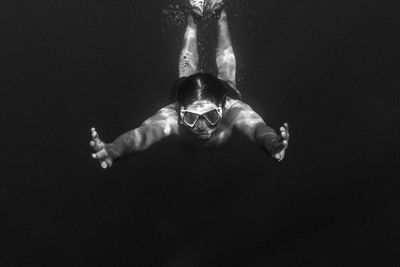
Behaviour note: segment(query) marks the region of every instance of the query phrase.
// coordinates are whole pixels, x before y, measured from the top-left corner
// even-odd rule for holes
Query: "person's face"
[[[216,130],[216,125],[212,126],[208,123],[204,117],[200,117],[197,121],[193,127],[188,127],[187,125],[183,124],[184,125],[194,134],[199,138],[202,139],[209,139],[214,131]],[[216,104],[209,100],[198,100],[188,105],[185,109],[186,111],[191,112],[198,114],[203,114],[207,112],[219,108]]]

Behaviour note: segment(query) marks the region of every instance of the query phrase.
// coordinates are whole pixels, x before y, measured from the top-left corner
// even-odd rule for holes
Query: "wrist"
[[[113,160],[115,160],[117,159],[121,156],[114,147],[111,143],[110,144],[106,144],[105,147],[104,147],[107,153],[108,157],[109,157]]]
[[[269,155],[273,156],[281,151],[283,148],[282,138],[278,136],[272,140],[267,140],[269,141],[264,143],[264,148],[268,153]]]
[[[281,151],[282,138],[276,134],[275,130],[263,123],[256,127],[255,134],[255,139],[258,144],[271,155],[273,155]]]

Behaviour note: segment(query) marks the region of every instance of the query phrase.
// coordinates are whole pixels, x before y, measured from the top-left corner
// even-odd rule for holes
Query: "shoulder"
[[[178,117],[175,104],[170,104],[160,109],[151,117],[147,120],[144,122],[158,120],[174,119]]]
[[[226,100],[225,109],[226,111],[235,110],[237,111],[242,110],[252,110],[252,109],[249,105],[242,101],[241,100],[233,99],[229,97],[228,96]]]
[[[251,125],[259,123],[263,123],[263,119],[253,110],[251,106],[244,102],[239,100],[233,99],[227,99],[226,111],[226,117],[230,120],[233,125],[247,125],[251,124]]]
[[[178,115],[176,111],[176,107],[175,103],[173,103],[162,108],[156,113],[152,116],[143,122],[143,126],[156,126],[156,128],[163,129],[166,133],[170,134],[171,133],[177,133],[178,131]]]
[[[165,116],[171,117],[171,116],[173,117],[177,117],[177,112],[176,103],[171,103],[173,104],[170,104],[160,109],[158,112],[159,113],[163,114]]]

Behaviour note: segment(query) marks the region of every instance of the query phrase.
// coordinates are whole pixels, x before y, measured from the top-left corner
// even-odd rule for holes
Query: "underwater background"
[[[139,126],[146,119],[168,103],[171,86],[178,74],[178,60],[185,28],[185,1],[90,0],[14,1],[2,0],[0,4],[0,88],[2,152],[2,172],[0,180],[0,266],[398,266],[400,251],[400,190],[399,173],[400,101],[399,90],[400,4],[396,1],[351,0],[320,1],[304,0],[232,1],[227,12],[237,64],[237,81],[245,100],[276,130],[285,122],[289,122],[291,138],[285,160],[278,164],[245,137],[234,136],[231,147],[220,151],[186,151],[175,137],[164,140],[144,152],[124,158],[105,171],[91,157],[90,128],[95,126],[104,141],[110,142],[122,133]],[[216,24],[209,19],[199,24],[200,69],[215,74]]]

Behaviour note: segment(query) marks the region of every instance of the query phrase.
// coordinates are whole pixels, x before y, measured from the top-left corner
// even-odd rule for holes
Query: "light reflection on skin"
[[[200,120],[193,128],[187,127],[180,121],[178,113],[176,109],[175,103],[164,107],[151,117],[144,121],[141,126],[123,134],[110,144],[106,144],[101,141],[95,128],[92,128],[92,140],[90,144],[95,151],[92,157],[99,160],[103,168],[111,167],[113,160],[133,152],[139,152],[145,150],[157,142],[171,135],[180,135],[179,124],[183,127],[185,127],[198,138],[205,141],[209,141],[212,137],[213,146],[218,147],[230,137],[233,129],[233,127],[266,150],[273,141],[274,137],[279,138],[273,129],[266,125],[262,118],[248,105],[242,101],[230,99],[229,96],[226,101],[223,116],[224,117],[216,127],[211,127],[204,121]],[[216,104],[208,100],[199,100],[188,105],[185,109],[192,112],[202,114],[213,109],[218,108]],[[284,139],[281,151],[272,156],[280,161],[284,158],[289,138],[289,127],[286,123],[280,129],[282,138]],[[265,139],[266,136],[271,136],[273,139]],[[261,132],[256,129],[265,128]],[[213,136],[214,132],[217,136]],[[277,152],[267,151],[271,153]]]
[[[142,123],[139,127],[123,134],[112,143],[106,144],[100,139],[95,128],[92,129],[92,140],[90,144],[95,151],[92,157],[98,159],[103,168],[111,167],[113,160],[133,152],[143,151],[159,141],[169,136],[180,135],[180,127],[184,127],[196,137],[217,148],[230,138],[234,128],[265,149],[276,142],[279,137],[272,128],[266,125],[262,118],[247,104],[239,100],[234,100],[227,97],[223,113],[223,117],[218,124],[212,127],[201,117],[193,128],[185,126],[180,119],[180,115],[176,108],[177,103],[173,103],[161,109],[155,114]],[[216,56],[216,60],[218,71],[218,78],[228,83],[240,98],[240,93],[236,88],[235,82],[236,78],[236,62],[231,42],[226,13],[222,9],[218,23],[218,44]],[[198,72],[197,27],[192,15],[188,15],[188,22],[184,38],[184,46],[180,54],[179,67],[179,78],[188,77]],[[184,107],[187,111],[202,114],[218,107],[215,103],[209,100],[198,100]],[[278,154],[272,155],[279,161],[283,159],[289,138],[289,127],[286,123],[280,129],[284,147]],[[197,83],[198,88],[202,88],[202,82],[198,78]]]
[[[194,127],[189,127],[185,126],[188,130],[194,134],[199,138],[205,140],[211,138],[212,135],[217,128],[218,127],[210,127],[210,125],[206,122],[204,118],[200,118],[196,123]],[[199,114],[205,113],[208,111],[218,108],[216,104],[209,100],[197,100],[187,106],[188,107],[183,108],[187,111],[195,113],[201,113]]]

